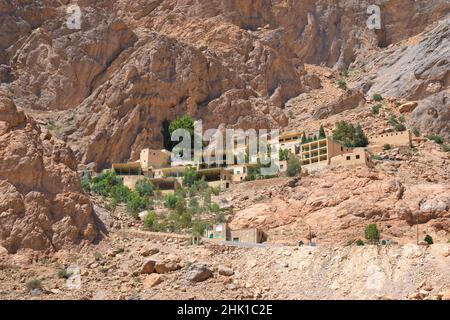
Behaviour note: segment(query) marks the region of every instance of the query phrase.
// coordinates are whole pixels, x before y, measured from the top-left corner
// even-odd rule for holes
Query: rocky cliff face
[[[181,0],[99,1],[86,0],[79,2],[82,11],[81,30],[67,29],[67,0],[60,3],[42,0],[27,4],[17,1],[1,0],[0,11],[4,12],[1,36],[0,75],[3,82],[9,83],[19,106],[31,109],[45,119],[52,118],[58,125],[57,135],[71,145],[79,161],[87,164],[93,162],[101,169],[113,162],[134,158],[142,146],[162,147],[161,125],[163,121],[187,112],[204,121],[206,127],[230,126],[248,128],[284,127],[289,122],[283,109],[288,100],[304,92],[320,87],[313,75],[306,73],[302,63],[322,64],[340,70],[346,69],[358,56],[380,51],[379,47],[399,42],[422,31],[431,23],[445,17],[450,7],[447,1],[380,1],[384,29],[374,32],[366,28],[368,2],[303,1],[202,1],[194,2]],[[419,51],[425,55],[426,48],[439,43],[436,37],[445,37],[445,30],[438,31],[404,57],[405,63]],[[442,68],[442,52],[432,59]],[[371,89],[391,87],[381,80]],[[401,87],[396,94],[403,97],[409,89]],[[390,50],[384,54],[390,58]],[[428,77],[424,68],[422,75]]]
[[[89,199],[82,191],[77,173],[77,163],[70,149],[66,148],[63,142],[54,138],[47,132],[42,132],[37,123],[22,111],[17,109],[14,103],[4,90],[0,90],[0,245],[4,247],[10,252],[15,252],[19,249],[24,248],[39,250],[53,249],[57,250],[67,244],[78,244],[84,240],[93,241],[97,235],[97,230],[94,220],[93,207]]]

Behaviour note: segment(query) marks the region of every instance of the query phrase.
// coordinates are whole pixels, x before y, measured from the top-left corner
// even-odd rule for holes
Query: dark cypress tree
[[[323,125],[320,126],[319,135],[319,139],[323,139],[326,138],[326,135]]]

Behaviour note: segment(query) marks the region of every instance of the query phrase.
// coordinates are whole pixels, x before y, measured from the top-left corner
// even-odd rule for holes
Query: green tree
[[[301,163],[299,159],[295,156],[290,156],[288,161],[287,164],[287,173],[286,171],[287,176],[292,177],[296,176],[301,173]]]
[[[134,190],[130,194],[129,198],[127,202],[127,211],[135,218],[137,218],[139,213],[148,209],[149,209],[150,205],[150,201],[149,197],[144,196],[143,198],[138,192]]]
[[[406,131],[406,129],[405,125],[398,120],[397,119],[395,116],[391,116],[389,119],[389,123],[397,130],[395,131],[403,132],[401,131]]]
[[[304,144],[308,142],[308,140],[305,133],[304,132],[301,139],[301,143]]]
[[[357,125],[355,129],[354,137],[353,139],[353,143],[352,143],[354,147],[366,147],[369,143],[368,139],[364,133],[360,125]]]
[[[434,243],[434,242],[431,236],[427,234],[424,239],[425,242],[429,245],[435,244]]]
[[[81,185],[84,191],[89,193],[91,190],[91,186],[90,188],[91,182],[91,176],[89,171],[85,170],[82,175],[80,182],[81,182]]]
[[[211,222],[207,221],[194,221],[192,224],[192,234],[195,236],[203,236],[205,231],[206,230],[211,228],[212,226]]]
[[[194,121],[191,117],[190,115],[186,114],[181,117],[177,118],[173,121],[170,124],[169,128],[169,132],[172,136],[172,133],[178,129],[184,129],[188,130],[191,135],[192,139],[194,136]]]
[[[189,201],[189,209],[193,214],[199,213],[200,209],[200,206],[197,198],[195,197],[191,197]]]
[[[378,242],[380,238],[380,233],[378,229],[376,224],[369,224],[365,229],[365,238],[369,241],[373,243]]]
[[[180,218],[180,224],[182,228],[188,228],[192,226],[192,217],[191,213],[186,211],[187,212],[182,213],[181,217]]]
[[[319,139],[323,139],[326,138],[326,135],[323,125],[321,125],[319,131]]]
[[[220,206],[216,203],[211,203],[209,207],[209,210],[213,213],[218,213],[220,210]]]
[[[341,121],[336,124],[336,128],[333,132],[333,140],[338,141],[347,147],[366,147],[368,144],[368,139],[364,133],[360,125],[355,128],[353,125],[344,121]]]
[[[204,207],[209,208],[210,204],[211,204],[211,200],[212,192],[210,189],[207,189],[203,194],[203,203]]]
[[[417,127],[413,127],[412,129],[412,133],[417,137],[419,137],[421,135],[420,131]]]
[[[186,202],[184,198],[178,196],[177,198],[176,196],[175,210],[177,214],[181,215],[186,212]]]
[[[96,193],[102,196],[107,197],[110,195],[111,191],[114,186],[122,185],[123,183],[121,178],[117,176],[114,172],[107,172],[95,177],[93,177],[92,180],[91,188],[92,192]]]
[[[374,115],[378,115],[380,112],[380,110],[382,106],[382,104],[378,104],[372,107],[372,112]]]
[[[344,90],[347,90],[347,85],[346,81],[345,81],[341,79],[337,81],[337,83],[340,88]]]
[[[444,139],[441,136],[435,134],[427,136],[428,139],[435,142],[436,143],[440,145],[441,145],[444,143]]]
[[[152,196],[154,193],[155,186],[154,185],[150,180],[150,179],[146,177],[142,179],[141,179],[136,182],[135,190],[142,196]]]
[[[159,227],[157,221],[157,216],[155,212],[154,211],[150,211],[144,219],[144,228],[151,231],[158,231],[159,229]]]
[[[169,209],[175,209],[176,204],[177,200],[177,198],[174,193],[169,193],[165,195],[164,200],[164,206]]]
[[[376,93],[373,95],[373,100],[377,101],[378,102],[382,101],[383,99],[383,98],[380,94]]]
[[[280,147],[279,154],[279,159],[280,161],[284,161],[288,160],[289,156],[289,150],[287,149],[281,149]]]
[[[186,187],[192,187],[198,179],[198,175],[197,171],[193,168],[188,167],[185,171],[183,178],[183,186]]]
[[[130,197],[131,191],[130,189],[122,184],[111,187],[110,196],[116,203],[126,203]]]

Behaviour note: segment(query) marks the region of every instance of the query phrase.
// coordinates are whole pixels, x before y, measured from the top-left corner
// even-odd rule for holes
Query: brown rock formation
[[[78,2],[82,10],[82,30],[70,30],[65,26],[67,2],[40,0],[26,6],[19,1],[2,1],[0,5],[5,22],[2,26],[0,60],[0,75],[3,81],[10,83],[19,106],[31,108],[43,118],[53,118],[58,126],[58,136],[68,142],[82,163],[95,162],[100,169],[115,161],[123,161],[134,157],[142,146],[162,147],[161,123],[186,112],[206,122],[205,127],[231,126],[244,128],[283,127],[288,123],[283,108],[288,100],[308,90],[321,88],[318,78],[305,72],[303,62],[322,64],[342,70],[352,62],[359,53],[376,49],[378,44],[388,45],[403,40],[424,30],[428,24],[445,16],[449,9],[447,1],[434,1],[426,4],[409,0],[391,1],[382,4],[383,30],[376,33],[366,28],[368,2],[353,4],[306,0],[298,1],[198,1],[193,3],[182,0],[100,1],[85,0]],[[407,16],[403,13],[405,5],[410,9]],[[71,110],[57,113],[53,110]]]
[[[41,131],[35,121],[16,108],[15,104],[3,89],[0,93],[0,244],[10,252],[15,252],[20,249],[27,248],[38,250],[59,249],[64,245],[78,243],[84,240],[93,241],[97,235],[97,230],[94,222],[92,205],[89,199],[82,191],[76,170],[77,164],[72,152],[60,141],[52,138],[50,134]]]

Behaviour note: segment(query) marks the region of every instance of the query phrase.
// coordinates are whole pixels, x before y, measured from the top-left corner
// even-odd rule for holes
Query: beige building
[[[261,243],[266,241],[267,239],[266,235],[260,230],[256,228],[249,228],[251,229],[231,230],[230,231],[230,236],[229,241],[241,243]]]
[[[319,171],[323,169],[331,163],[331,158],[347,153],[351,153],[353,150],[352,148],[346,147],[335,141],[330,137],[325,138],[317,140],[311,142],[305,143],[301,145],[300,154],[301,161],[302,165],[302,169],[309,171],[307,172]]]
[[[370,156],[367,151],[363,148],[355,148],[352,152],[346,153],[332,157],[330,160],[330,165],[333,166],[368,166],[368,167],[372,166],[372,162]]]
[[[239,230],[231,230],[227,223],[213,224],[213,228],[209,230],[205,230],[204,236],[209,239],[219,241],[228,241],[244,243],[261,243],[267,240],[265,233],[260,230],[256,228],[243,229]]]
[[[394,132],[386,133],[369,137],[369,150],[376,152],[383,150],[384,145],[388,144],[393,147],[402,147],[400,146],[408,147],[412,147],[412,137],[411,132],[409,130],[401,132]]]
[[[280,134],[279,139],[280,148],[284,150],[288,150],[293,154],[298,154],[299,149],[301,144],[302,137],[304,133],[304,132],[297,131],[295,132],[284,133]]]
[[[140,154],[140,163],[144,172],[150,168],[157,169],[166,167],[170,166],[171,160],[171,154],[169,151],[162,149],[164,150],[143,149]]]

